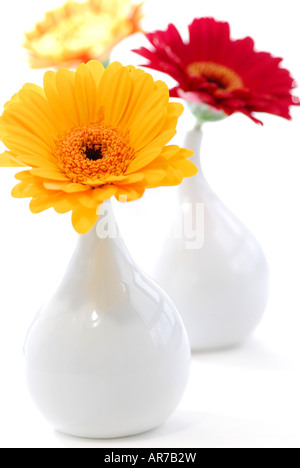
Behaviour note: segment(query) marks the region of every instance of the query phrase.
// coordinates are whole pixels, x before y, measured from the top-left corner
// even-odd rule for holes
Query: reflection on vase
[[[247,229],[221,202],[208,185],[201,169],[199,156],[202,134],[201,129],[188,132],[183,146],[194,150],[193,162],[199,167],[199,173],[194,178],[183,182],[179,189],[178,215],[174,223],[173,234],[180,224],[186,228],[191,225],[198,228],[194,239],[189,236],[172,236],[165,244],[153,278],[161,285],[173,300],[182,316],[194,351],[208,350],[234,346],[243,342],[257,326],[264,312],[267,303],[269,275],[266,259],[258,243]]]
[[[90,233],[80,237],[76,251],[60,287],[49,303],[43,307],[30,328],[25,345],[26,368],[28,385],[34,401],[42,413],[56,430],[76,436],[92,438],[109,438],[126,436],[144,432],[158,426],[176,409],[185,389],[189,373],[190,349],[186,333],[179,315],[166,294],[136,267],[119,235],[109,202],[102,211],[100,222]],[[101,227],[106,224],[116,235],[108,237]]]

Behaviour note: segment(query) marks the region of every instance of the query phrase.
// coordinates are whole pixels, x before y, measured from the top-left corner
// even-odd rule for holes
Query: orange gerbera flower
[[[68,2],[62,7],[56,10],[48,12],[42,22],[38,23],[33,31],[26,34],[26,41],[24,45],[30,52],[30,63],[33,68],[40,68],[56,66],[71,66],[94,59],[104,62],[108,61],[111,50],[115,45],[128,36],[140,30],[141,10],[141,5],[134,4],[131,0],[88,0],[84,3]]]
[[[184,177],[194,176],[198,170],[188,158],[194,153],[174,145],[165,146],[175,135],[178,118],[184,109],[180,103],[169,103],[168,85],[161,81],[154,82],[152,76],[131,66],[124,67],[116,61],[106,69],[97,61],[92,61],[87,64],[80,64],[75,73],[63,68],[56,72],[50,71],[45,74],[43,88],[28,83],[6,105],[0,121],[0,138],[9,150],[0,155],[0,166],[26,166],[32,168],[16,175],[20,182],[13,190],[12,195],[17,198],[31,197],[30,209],[34,214],[52,207],[59,213],[73,212],[72,219],[74,228],[81,234],[88,232],[96,222],[101,204],[114,195],[117,199],[124,195],[128,201],[139,199],[147,188],[180,184]]]

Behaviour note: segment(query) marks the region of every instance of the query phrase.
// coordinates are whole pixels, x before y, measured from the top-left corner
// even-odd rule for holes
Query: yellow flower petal
[[[115,45],[128,36],[140,30],[141,6],[134,3],[129,0],[86,0],[85,2],[69,1],[63,6],[55,10],[46,13],[45,19],[36,25],[35,29],[26,35],[25,47],[30,51],[30,63],[33,68],[48,68],[54,66],[66,66],[71,67],[80,63],[93,59],[105,60],[109,57],[111,50]]]
[[[106,179],[105,183],[112,183],[116,185],[123,185],[134,184],[142,182],[144,177],[142,173],[133,173],[135,174],[131,174],[122,176],[112,176]]]
[[[59,213],[73,212],[72,221],[77,232],[85,233],[95,224],[100,204],[113,196],[122,201],[131,201],[140,198],[147,188],[179,184],[183,178],[193,176],[197,169],[189,159],[193,152],[174,145],[166,146],[176,133],[177,120],[182,111],[182,105],[169,102],[168,90],[164,82],[155,82],[151,76],[133,67],[124,67],[119,63],[112,64],[106,70],[97,62],[79,65],[75,73],[64,68],[56,72],[46,72],[44,79],[44,89],[28,84],[6,105],[0,121],[0,137],[9,150],[0,155],[0,163],[4,166],[29,166],[28,170],[18,173],[15,177],[21,182],[11,191],[15,198],[31,198],[30,207],[32,212],[37,213],[52,207]]]
[[[72,223],[75,230],[80,234],[84,234],[88,232],[96,223],[98,219],[97,211],[93,209],[89,209],[85,207],[81,206],[79,206],[73,209],[72,218]]]
[[[91,73],[93,77],[96,84],[98,85],[100,82],[103,74],[105,70],[105,67],[97,60],[90,60],[86,65],[87,68]]]
[[[191,161],[187,159],[185,160],[179,160],[173,163],[173,164],[176,169],[176,170],[180,170],[184,177],[191,177],[196,175],[198,171],[198,170],[194,163]]]
[[[76,101],[80,116],[80,123],[92,121],[96,118],[95,107],[96,84],[90,69],[83,64],[78,67],[75,76]]]
[[[103,202],[111,198],[111,197],[115,195],[117,188],[113,185],[106,185],[101,187],[100,187],[93,190],[91,195],[98,203]]]
[[[47,101],[50,108],[52,112],[55,117],[56,121],[60,123],[61,130],[68,128],[74,124],[74,118],[70,117],[68,112],[61,101],[61,99],[58,94],[56,83],[56,73],[52,71],[47,71],[44,76],[44,89]]]
[[[176,145],[171,145],[164,147],[162,151],[162,156],[168,161],[174,160],[175,159],[179,159],[180,160],[192,157],[194,153],[194,151],[189,149],[183,148],[181,148]]]
[[[166,107],[169,97],[168,93],[166,93],[164,89],[157,89],[150,95],[139,112],[135,111],[134,114],[134,119],[131,123],[131,135],[132,141],[136,148],[139,149],[147,144],[152,138],[156,137],[165,122],[167,115],[167,111]],[[147,128],[150,124],[151,129],[159,124],[159,129],[155,134],[150,129],[147,133]],[[145,135],[145,139],[141,135],[141,131]],[[151,124],[151,117],[155,123]]]
[[[3,117],[3,124],[21,128],[35,136],[46,144],[49,149],[53,148],[54,144],[52,135],[55,135],[56,131],[53,121],[49,116],[49,110],[45,99],[34,91],[24,89],[19,92],[20,98],[20,103],[12,104],[5,113]],[[21,102],[23,105],[19,106]]]
[[[143,110],[144,104],[153,91],[154,89],[154,82],[152,76],[147,74],[141,70],[135,70],[131,75],[134,83],[130,100],[119,124],[121,128],[126,129],[131,127],[132,122],[136,119],[136,115]],[[135,72],[139,72],[137,77],[135,80]]]
[[[78,203],[76,199],[71,195],[61,194],[60,192],[56,192],[52,191],[54,192],[49,192],[43,195],[39,195],[31,200],[30,205],[30,209],[32,213],[36,214],[46,210],[50,208],[54,208],[57,213],[63,214],[68,212],[72,210]]]
[[[52,205],[55,211],[60,214],[64,214],[72,210],[76,204],[76,200],[73,200],[69,198],[67,198],[63,195],[59,194],[52,202]]]
[[[179,172],[177,167],[170,166],[163,157],[159,157],[152,163],[148,166],[143,169],[145,185],[148,188],[153,188],[166,185],[178,185],[176,184],[181,183],[182,179],[181,173]],[[168,183],[166,184],[166,173],[168,177]]]
[[[33,198],[30,203],[30,209],[32,213],[36,214],[46,210],[52,207],[53,207],[53,200],[55,196],[55,195],[50,196],[48,195],[43,195],[45,196],[41,196],[38,198]]]
[[[86,64],[87,65],[82,64],[82,71],[84,70],[84,76],[86,80],[86,85],[85,87],[88,100],[88,104],[89,116],[88,122],[92,122],[97,120],[100,118],[99,113],[103,112],[103,109],[98,91],[100,82],[105,71],[105,69],[99,61],[93,60]],[[81,95],[79,92],[79,97],[78,101],[81,102]],[[83,73],[76,72],[76,76]]]
[[[54,157],[51,154],[51,156],[46,153],[45,152],[42,158],[41,155],[34,155],[30,154],[30,155],[23,154],[20,156],[16,157],[16,161],[20,161],[24,165],[32,167],[43,167],[56,170],[55,169],[57,168]]]
[[[73,193],[89,191],[91,188],[90,186],[76,183],[58,183],[46,181],[42,183],[44,184],[43,185],[46,189],[51,190],[60,191],[68,193]]]
[[[30,170],[31,174],[39,177],[42,178],[60,181],[69,181],[69,180],[63,173],[58,170],[60,169],[54,170],[46,168],[35,168]]]
[[[168,170],[168,168],[164,160],[158,158],[157,163],[148,167],[144,169],[144,174],[145,186],[148,188],[160,187],[161,183],[165,178],[166,173]]]
[[[7,151],[1,154],[0,155],[0,167],[24,167],[24,164],[19,162],[18,161],[18,160],[14,158],[10,152]]]
[[[132,80],[128,71],[124,68],[120,68],[116,74],[115,80],[111,86],[110,92],[105,95],[103,103],[105,110],[105,121],[113,127],[117,127],[127,107],[129,99],[131,95],[132,84]],[[105,85],[104,88],[105,91]]]
[[[181,103],[173,102],[169,102],[167,106],[168,110],[168,112],[170,115],[174,115],[178,117],[179,118],[182,114],[184,111],[184,107]]]
[[[145,187],[143,186],[134,185],[132,186],[122,186],[118,187],[115,196],[116,199],[121,202],[134,201],[142,197],[145,191]]]
[[[41,87],[35,84],[31,83],[26,83],[23,87],[22,89],[25,90],[29,90],[34,92],[38,94],[42,97],[45,98],[45,96],[44,89]]]
[[[56,83],[57,95],[67,115],[70,122],[74,125],[80,124],[80,116],[78,108],[77,103],[75,92],[75,73],[67,69],[62,69],[58,70],[56,74]]]
[[[130,164],[127,171],[128,174],[139,171],[146,166],[152,161],[159,155],[158,151],[159,147],[161,151],[165,144],[169,142],[176,134],[176,129],[171,130],[163,131],[160,135],[153,140],[151,142],[148,146],[141,151],[137,153],[136,157]]]
[[[35,185],[26,183],[25,182],[21,182],[18,184],[13,188],[11,193],[14,198],[23,198],[36,197],[40,195],[40,191]]]
[[[27,171],[18,172],[15,176],[16,179],[21,181],[25,181],[29,183],[33,183],[38,179],[33,176],[30,172],[30,170],[25,170]]]
[[[146,146],[148,143],[153,141],[160,133],[162,129],[167,116],[167,111],[163,108],[155,111],[150,112],[142,118],[139,124],[136,124],[132,132],[131,137],[133,144],[138,151]]]
[[[107,96],[110,92],[111,84],[115,82],[116,77],[121,69],[122,67],[121,63],[117,62],[114,62],[108,66],[102,75],[101,80],[99,84],[98,94],[99,96],[99,101],[101,105],[104,105],[107,98]]]
[[[41,155],[43,157],[49,158],[50,150],[49,152],[49,147],[45,142],[22,127],[3,124],[3,128],[1,134],[1,139],[4,144],[15,154]]]

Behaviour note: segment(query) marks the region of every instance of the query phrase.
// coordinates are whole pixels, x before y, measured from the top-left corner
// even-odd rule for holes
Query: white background
[[[24,381],[22,347],[27,330],[37,310],[57,286],[74,249],[77,237],[71,227],[70,216],[57,215],[51,210],[39,215],[32,215],[28,208],[28,200],[11,199],[10,191],[14,184],[13,169],[0,168],[0,207],[1,211],[0,250],[0,446],[8,448],[85,447],[89,448],[144,447],[299,447],[299,393],[300,231],[299,215],[300,185],[300,109],[294,108],[292,123],[273,116],[263,115],[264,127],[260,127],[241,115],[235,115],[221,122],[206,125],[202,150],[204,171],[208,180],[223,201],[256,235],[267,255],[271,271],[271,287],[269,305],[263,320],[252,338],[241,348],[225,352],[199,355],[193,358],[190,383],[178,411],[161,428],[144,435],[115,441],[87,441],[64,436],[54,432],[37,412],[28,395]],[[144,23],[145,29],[165,28],[168,22],[174,21],[183,31],[194,17],[209,15],[231,22],[233,37],[253,36],[258,50],[266,50],[285,58],[284,64],[300,82],[300,65],[299,52],[300,34],[296,0],[243,2],[235,0],[188,1],[182,2],[150,0],[146,4],[147,18]],[[28,80],[41,85],[43,72],[29,69],[22,48],[22,31],[30,29],[46,9],[59,5],[61,1],[49,0],[11,0],[0,8],[0,107]],[[124,237],[137,261],[150,273],[158,244],[154,234],[163,230],[164,211],[172,199],[172,189],[150,191],[140,202],[116,207]],[[127,51],[145,42],[140,35],[126,41],[115,50],[113,58],[127,63],[142,64],[143,59]],[[191,123],[187,113],[179,125],[179,131]],[[158,203],[158,198],[165,199],[164,203]]]

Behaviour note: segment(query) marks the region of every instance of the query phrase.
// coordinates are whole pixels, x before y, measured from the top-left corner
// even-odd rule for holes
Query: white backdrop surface
[[[58,215],[51,210],[35,216],[30,213],[27,200],[14,200],[9,193],[14,184],[13,169],[0,168],[0,206],[1,210],[0,251],[0,447],[44,448],[65,447],[77,448],[154,447],[300,447],[299,415],[300,297],[299,291],[300,239],[299,209],[300,191],[300,109],[294,108],[292,123],[273,116],[263,115],[264,127],[259,126],[238,114],[218,123],[208,124],[204,127],[203,166],[207,179],[223,201],[255,234],[266,252],[271,272],[270,300],[263,320],[252,338],[241,348],[218,353],[202,354],[193,357],[190,382],[179,409],[161,428],[144,435],[120,440],[90,441],[68,437],[53,431],[38,413],[29,397],[24,380],[22,348],[27,330],[37,310],[54,291],[64,272],[74,249],[77,237],[71,226],[69,215]],[[149,30],[166,27],[168,22],[175,22],[183,32],[194,17],[213,16],[230,22],[233,37],[253,36],[258,48],[285,58],[284,64],[300,82],[299,30],[296,0],[265,2],[254,0],[250,2],[212,0],[205,2],[188,0],[181,2],[149,0],[144,8],[148,14],[143,26]],[[43,71],[29,70],[22,47],[23,31],[31,28],[35,21],[40,19],[44,11],[60,4],[59,0],[27,1],[11,0],[0,8],[0,108],[26,82],[42,83]],[[115,207],[124,237],[136,261],[150,274],[154,264],[155,254],[160,246],[158,233],[166,229],[170,204],[173,198],[173,189],[150,190],[140,202]],[[145,39],[139,34],[116,47],[112,58],[125,63],[141,64],[143,59],[129,52],[130,48],[145,44]],[[186,113],[179,125],[179,134],[193,122]]]

